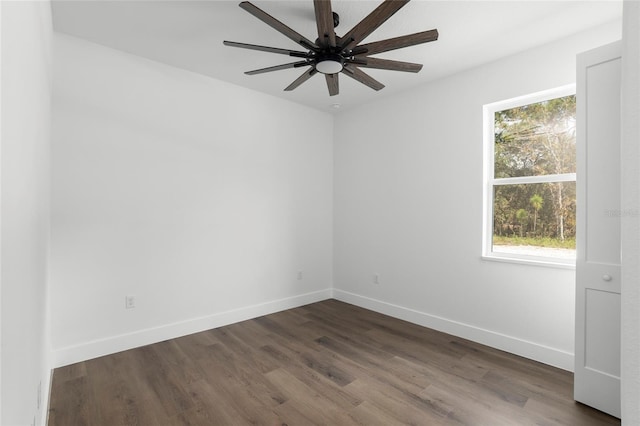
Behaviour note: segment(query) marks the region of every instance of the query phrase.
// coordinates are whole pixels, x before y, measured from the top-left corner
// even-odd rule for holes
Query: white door
[[[620,204],[620,115],[621,43],[615,43],[578,55],[577,61],[577,231],[576,290],[576,318],[574,396],[576,400],[617,417],[621,416],[620,387],[620,295],[621,283],[620,222],[625,213]]]

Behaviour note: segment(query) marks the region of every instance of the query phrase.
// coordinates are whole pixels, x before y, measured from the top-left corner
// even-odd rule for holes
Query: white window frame
[[[572,173],[506,178],[494,178],[494,163],[495,131],[494,127],[495,113],[501,111],[521,106],[576,94],[576,85],[572,84],[564,86],[489,104],[483,105],[483,120],[484,124],[483,147],[484,156],[483,161],[483,230],[482,237],[483,243],[482,258],[486,260],[537,265],[571,269],[575,269],[575,259],[566,259],[519,254],[494,252],[492,248],[493,234],[493,198],[494,186],[501,185],[558,182],[576,182],[576,174]]]

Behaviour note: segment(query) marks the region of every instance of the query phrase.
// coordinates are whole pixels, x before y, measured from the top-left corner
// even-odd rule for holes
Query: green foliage
[[[520,224],[526,224],[528,217],[528,212],[524,209],[519,209],[516,213],[516,218]]]
[[[520,209],[516,211],[516,218],[520,225],[520,235],[522,238],[523,234],[524,228],[525,227],[528,220],[528,212],[524,209]]]
[[[543,175],[575,172],[575,96],[564,97],[496,112],[494,125],[495,133],[495,178]]]
[[[575,238],[567,238],[563,241],[556,238],[546,237],[521,237],[516,235],[514,236],[498,236],[494,235],[493,240],[493,245],[512,246],[528,246],[554,248],[575,249]]]
[[[530,204],[536,212],[540,210],[544,204],[544,200],[540,195],[536,193],[528,200]]]
[[[575,95],[500,111],[495,113],[494,177],[499,178],[575,173],[575,122],[576,110]],[[575,238],[575,182],[502,185],[494,186],[494,236],[545,238],[570,241]]]
[[[531,206],[534,210],[534,215],[533,230],[534,234],[536,233],[537,225],[537,216],[538,212],[542,207],[544,203],[544,200],[539,194],[535,193],[529,200],[529,202]]]

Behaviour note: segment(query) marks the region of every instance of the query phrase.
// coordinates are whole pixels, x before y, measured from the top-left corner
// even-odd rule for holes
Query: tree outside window
[[[485,106],[485,174],[486,178],[485,197],[486,216],[485,231],[485,256],[493,256],[511,259],[548,261],[552,263],[571,264],[575,261],[576,199],[576,100],[575,95],[554,91]],[[573,88],[563,88],[562,92],[569,92]]]

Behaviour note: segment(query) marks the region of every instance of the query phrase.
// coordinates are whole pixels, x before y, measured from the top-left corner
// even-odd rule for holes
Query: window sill
[[[527,256],[519,255],[521,256],[512,256],[502,253],[492,253],[481,256],[482,260],[496,262],[511,263],[551,268],[575,270],[575,259],[571,260],[548,258],[543,257]]]

